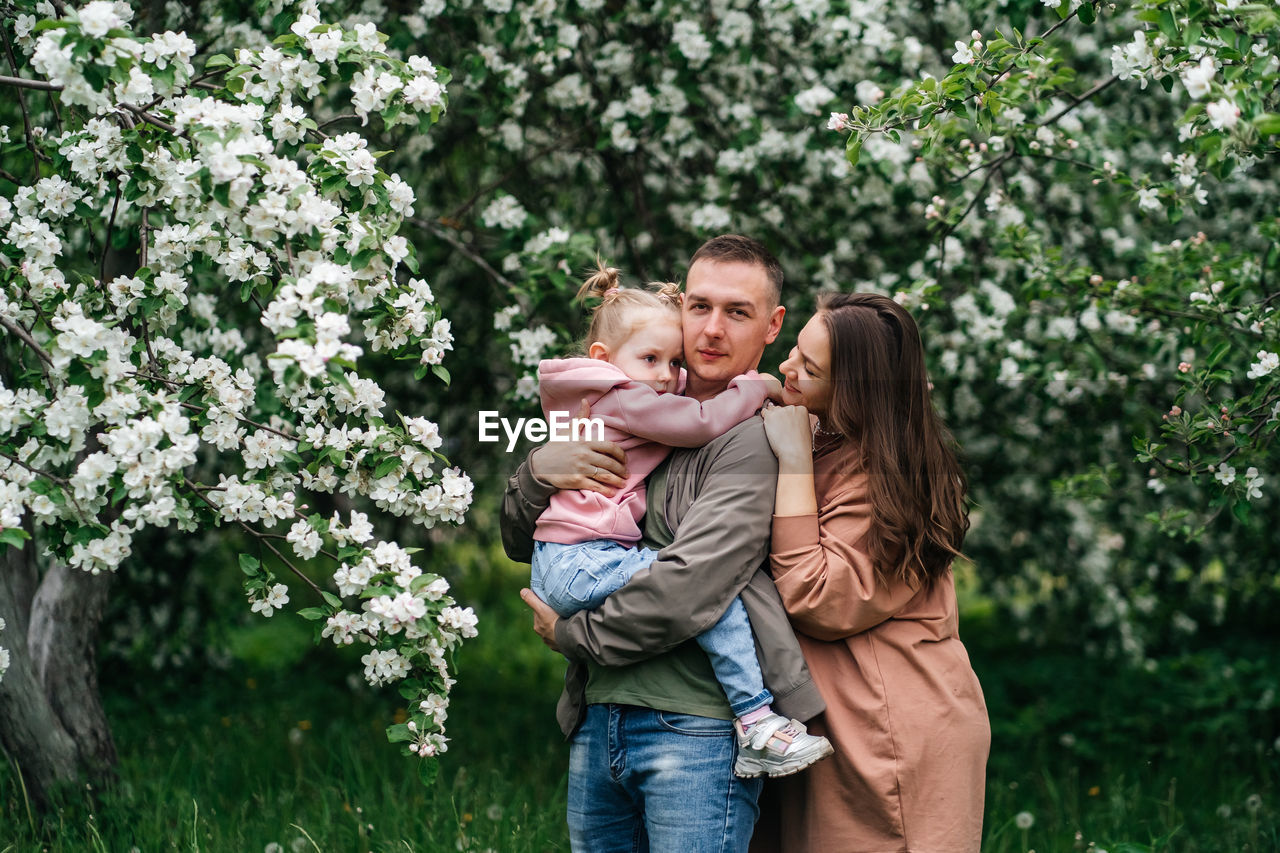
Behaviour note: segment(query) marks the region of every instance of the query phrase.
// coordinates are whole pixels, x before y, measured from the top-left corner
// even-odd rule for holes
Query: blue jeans
[[[738,779],[733,773],[737,745],[731,722],[626,705],[600,704],[588,705],[586,717],[571,741],[567,818],[573,853],[746,853],[759,811],[757,804],[762,779]]]
[[[592,610],[600,606],[609,595],[621,587],[637,572],[649,566],[657,556],[657,552],[647,549],[627,548],[610,540],[601,539],[570,545],[537,541],[533,552],[531,589],[563,618],[582,610]],[[748,616],[740,599],[735,597],[720,620],[695,639],[706,654],[735,716],[740,717],[771,703],[773,696],[764,686]]]

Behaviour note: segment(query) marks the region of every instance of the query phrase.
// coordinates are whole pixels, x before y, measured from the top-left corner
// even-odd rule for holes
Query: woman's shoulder
[[[815,487],[820,505],[826,507],[844,503],[864,502],[867,490],[867,476],[859,451],[850,442],[841,442],[835,446],[820,450],[815,456]]]

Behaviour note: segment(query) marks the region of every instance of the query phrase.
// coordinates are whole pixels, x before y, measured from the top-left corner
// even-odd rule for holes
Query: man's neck
[[[686,383],[685,396],[704,402],[725,390],[728,386],[728,381],[703,381],[691,373]]]

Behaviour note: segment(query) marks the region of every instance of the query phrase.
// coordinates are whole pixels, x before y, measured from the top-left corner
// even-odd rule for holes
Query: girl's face
[[[589,352],[592,358],[602,358],[619,368],[631,379],[645,383],[660,393],[674,393],[678,389],[683,350],[680,316],[675,311],[655,310],[646,314],[633,328],[629,337],[612,351],[599,342],[592,344]]]
[[[783,403],[787,405],[804,405],[811,414],[824,415],[830,404],[832,389],[830,374],[830,335],[821,314],[815,314],[799,333],[797,343],[779,369],[784,378],[783,393]]]

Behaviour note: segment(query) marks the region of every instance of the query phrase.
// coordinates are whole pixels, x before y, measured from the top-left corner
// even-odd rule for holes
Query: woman
[[[990,730],[981,688],[959,637],[952,564],[968,527],[964,477],[932,406],[919,333],[911,315],[890,299],[872,294],[827,294],[781,368],[786,406],[765,410],[765,428],[780,465],[771,546],[771,571],[828,709],[809,729],[832,740],[836,756],[775,784],[778,827],[761,826],[755,850],[879,853],[890,851],[975,851],[979,850]]]

